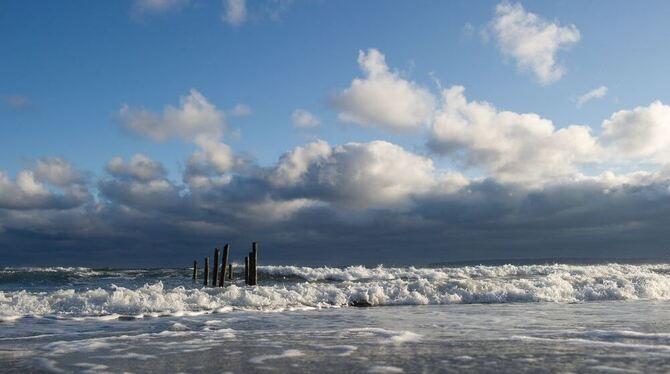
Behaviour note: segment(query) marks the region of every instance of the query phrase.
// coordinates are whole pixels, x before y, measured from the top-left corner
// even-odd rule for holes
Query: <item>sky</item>
[[[670,79],[667,73],[670,5],[667,1],[480,1],[156,0],[43,2],[29,0],[0,2],[0,265],[184,266],[226,242],[242,257],[253,240],[261,242],[262,260],[273,263],[320,264],[421,264],[441,262],[528,259],[670,259],[667,229],[670,218]]]

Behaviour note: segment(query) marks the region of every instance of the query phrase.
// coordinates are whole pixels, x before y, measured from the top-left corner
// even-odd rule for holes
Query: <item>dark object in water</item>
[[[209,257],[205,257],[204,262],[204,277],[203,275],[204,281],[204,286],[208,286],[209,272]]]
[[[244,259],[245,265],[245,269],[244,273],[245,279],[245,285],[248,285],[249,283],[249,258],[247,255]]]
[[[349,305],[349,306],[358,307],[372,307],[373,305],[369,302],[366,300],[350,300]]]
[[[222,288],[225,284],[226,272],[228,267],[229,255],[230,248],[229,244],[225,244],[223,251],[222,268],[220,276],[219,285]]]
[[[214,259],[212,276],[212,280],[211,285],[216,288],[218,282],[219,260],[220,250],[217,248],[215,248],[214,255]],[[225,269],[221,269],[222,273]]]

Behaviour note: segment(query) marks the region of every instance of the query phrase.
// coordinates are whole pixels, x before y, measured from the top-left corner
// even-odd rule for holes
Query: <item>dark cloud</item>
[[[293,173],[280,162],[273,168],[248,168],[245,173],[211,176],[195,185],[183,185],[169,180],[160,172],[138,178],[112,170],[97,182],[97,199],[87,192],[79,200],[66,191],[77,183],[25,204],[3,204],[0,210],[0,243],[5,264],[80,264],[102,266],[187,266],[193,259],[209,255],[214,246],[229,242],[233,245],[233,259],[240,261],[253,239],[262,242],[262,261],[274,263],[342,264],[410,263],[421,264],[446,261],[527,258],[668,258],[666,229],[670,220],[670,180],[662,173],[622,177],[608,176],[583,178],[530,190],[518,185],[503,184],[492,179],[470,181],[456,189],[445,190],[436,175],[430,189],[390,195],[398,201],[384,199],[372,206],[359,206],[354,195],[345,203],[347,193],[337,192],[332,199],[333,190],[356,179],[357,188],[370,187],[369,193],[385,193],[371,170],[381,170],[402,180],[403,162],[387,165],[382,156],[360,161],[360,153],[372,152],[379,145],[374,142],[330,149],[324,157],[311,158],[307,165],[296,162],[302,173]],[[29,181],[12,181],[5,177],[6,184],[31,191]],[[295,178],[278,184],[277,175],[282,171]],[[338,160],[354,156],[357,161],[342,168]],[[146,159],[149,169],[163,170],[162,165]],[[338,178],[325,178],[323,169],[335,173]],[[387,187],[397,182],[385,181]]]

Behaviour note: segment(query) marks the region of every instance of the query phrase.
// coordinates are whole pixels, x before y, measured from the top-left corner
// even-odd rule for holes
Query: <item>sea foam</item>
[[[160,279],[160,271],[144,285],[135,287],[108,285],[87,289],[64,288],[53,291],[0,291],[0,321],[8,321],[23,316],[39,316],[54,315],[60,318],[116,318],[120,316],[140,317],[170,315],[187,315],[238,310],[275,311],[341,307],[352,305],[372,306],[471,303],[550,302],[585,302],[599,300],[670,300],[670,265],[533,265],[475,266],[432,268],[396,268],[355,266],[344,268],[320,267],[270,266],[259,267],[260,286],[231,285],[225,288],[195,288],[185,275],[184,286],[168,287]],[[58,271],[87,272],[80,268],[66,269],[61,267]]]

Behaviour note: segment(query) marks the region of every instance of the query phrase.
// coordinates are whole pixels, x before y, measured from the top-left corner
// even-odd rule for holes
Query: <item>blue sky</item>
[[[109,162],[118,156],[127,161],[139,153],[167,171],[148,179],[131,180],[128,192],[159,180],[180,197],[193,197],[202,185],[188,179],[191,157],[202,157],[197,174],[209,183],[226,179],[271,183],[248,169],[280,170],[280,156],[321,139],[334,148],[353,142],[367,144],[380,139],[432,163],[427,172],[432,175],[451,173],[468,180],[446,188],[451,194],[482,187],[481,183],[494,183],[525,196],[552,191],[559,181],[575,186],[580,183],[615,183],[595,190],[633,185],[662,190],[668,157],[663,148],[670,132],[665,103],[670,103],[668,60],[670,3],[662,1],[639,3],[624,1],[558,1],[554,2],[440,1],[138,0],[106,2],[74,1],[63,2],[5,1],[0,6],[0,170],[7,180],[4,200],[30,201],[31,192],[19,185],[19,174],[48,157],[66,162],[83,178],[71,178],[89,197],[76,196],[79,203],[66,208],[71,215],[77,210],[98,211],[102,209],[144,209],[103,190],[109,178],[128,181],[132,166],[110,171]],[[323,185],[303,185],[295,191],[263,190],[259,201],[269,200],[294,214],[312,209],[334,209],[321,214],[368,222],[380,209],[411,216],[424,214],[398,207],[435,195],[434,187],[385,185],[386,179],[361,182],[409,194],[376,201],[357,186],[349,197],[320,195]],[[355,78],[367,79],[361,61],[375,62],[372,50],[384,56],[384,67],[395,84],[410,86],[410,94],[421,94],[435,105],[426,116],[400,132],[380,113],[360,113],[360,106],[383,102],[396,108],[406,97],[372,96],[347,96]],[[484,107],[441,106],[441,90],[463,85],[466,103],[488,102],[499,112],[532,113],[554,124],[550,134],[530,141],[505,130],[499,136],[507,148],[496,148],[487,137],[504,118],[476,121]],[[168,105],[178,109],[193,89],[222,116],[212,125],[221,131],[178,135],[165,129],[163,141],[146,134],[169,125],[163,111]],[[56,215],[55,207],[26,202],[20,209],[0,199],[0,237],[18,247],[34,242],[16,233],[32,230],[29,221],[15,221],[18,214]],[[517,49],[525,36],[523,22],[557,35],[544,38],[526,56],[536,62],[551,57],[550,77],[538,75],[539,65],[524,65]],[[35,172],[38,180],[58,199],[74,198],[72,187]],[[198,218],[191,222],[227,225],[228,218],[237,238],[249,236],[238,217]],[[207,207],[225,209],[248,200],[229,200],[239,192],[226,190],[211,188],[206,195],[225,194],[224,200],[209,201]],[[310,113],[318,124],[304,129],[292,123],[292,113],[299,108]],[[456,134],[456,117],[437,118],[450,107],[469,118],[470,127]],[[632,112],[615,120],[610,134],[603,135],[602,122],[621,110]],[[516,116],[511,126],[544,126],[539,122]],[[106,236],[76,234],[77,247]],[[157,118],[150,124],[131,125],[146,112]],[[484,249],[481,253],[465,251],[460,257],[491,257]],[[516,10],[512,25],[495,23]],[[498,201],[475,209],[489,210],[509,204]],[[47,230],[69,236],[68,228],[49,226]],[[583,126],[561,136],[555,133],[571,125]],[[578,97],[601,88],[580,106]],[[649,256],[659,256],[660,246],[650,244]],[[625,226],[640,221],[629,217],[616,224]],[[248,113],[236,115],[235,106],[249,107]],[[216,163],[215,157],[229,157],[228,166]],[[194,203],[189,208],[203,213],[204,204]],[[329,236],[312,227],[319,241]],[[387,172],[402,177],[408,170],[400,169]],[[476,248],[494,248],[493,239]],[[215,137],[206,146],[199,137]],[[244,15],[229,14],[232,5]],[[426,184],[447,183],[437,177]],[[362,208],[354,213],[349,212],[356,203]],[[361,234],[372,229],[361,224]],[[154,206],[161,215],[167,208]],[[25,195],[11,197],[16,189]],[[508,149],[521,150],[511,157]],[[349,188],[338,184],[333,191]],[[360,117],[347,120],[346,113]]]
[[[483,43],[479,33],[491,19],[497,2],[293,2],[274,20],[260,8],[276,6],[250,1],[249,6],[258,13],[238,27],[221,23],[222,4],[218,1],[199,1],[176,11],[131,17],[132,2],[91,3],[86,1],[51,4],[29,1],[3,2],[1,14],[0,88],[5,95],[24,95],[31,103],[30,110],[17,111],[6,107],[0,112],[0,135],[5,141],[0,151],[1,169],[16,173],[26,160],[49,155],[61,155],[79,167],[96,172],[109,158],[142,152],[164,163],[172,171],[191,147],[180,143],[154,144],[122,132],[114,118],[123,102],[157,110],[174,103],[191,88],[196,88],[224,112],[242,102],[253,109],[251,117],[230,119],[230,126],[240,131],[240,139],[230,139],[236,150],[249,152],[265,165],[276,161],[278,155],[314,136],[337,144],[350,141],[363,141],[384,137],[409,147],[422,145],[421,136],[399,136],[342,125],[328,104],[329,97],[360,74],[355,60],[359,49],[377,48],[385,54],[390,65],[402,71],[409,78],[434,89],[431,73],[445,85],[462,84],[473,99],[489,101],[498,107],[519,112],[535,112],[553,120],[559,126],[577,123],[596,127],[615,110],[647,104],[654,100],[670,101],[668,90],[670,77],[665,73],[670,51],[663,47],[670,35],[664,21],[670,13],[670,4],[654,1],[641,6],[625,1],[602,3],[573,1],[525,3],[526,8],[549,19],[577,25],[583,37],[580,42],[557,55],[568,71],[560,81],[548,86],[541,85],[500,55],[493,42]],[[323,128],[309,132],[293,130],[289,114],[299,106],[322,118]],[[577,109],[574,98],[603,84],[609,88],[608,96]]]

